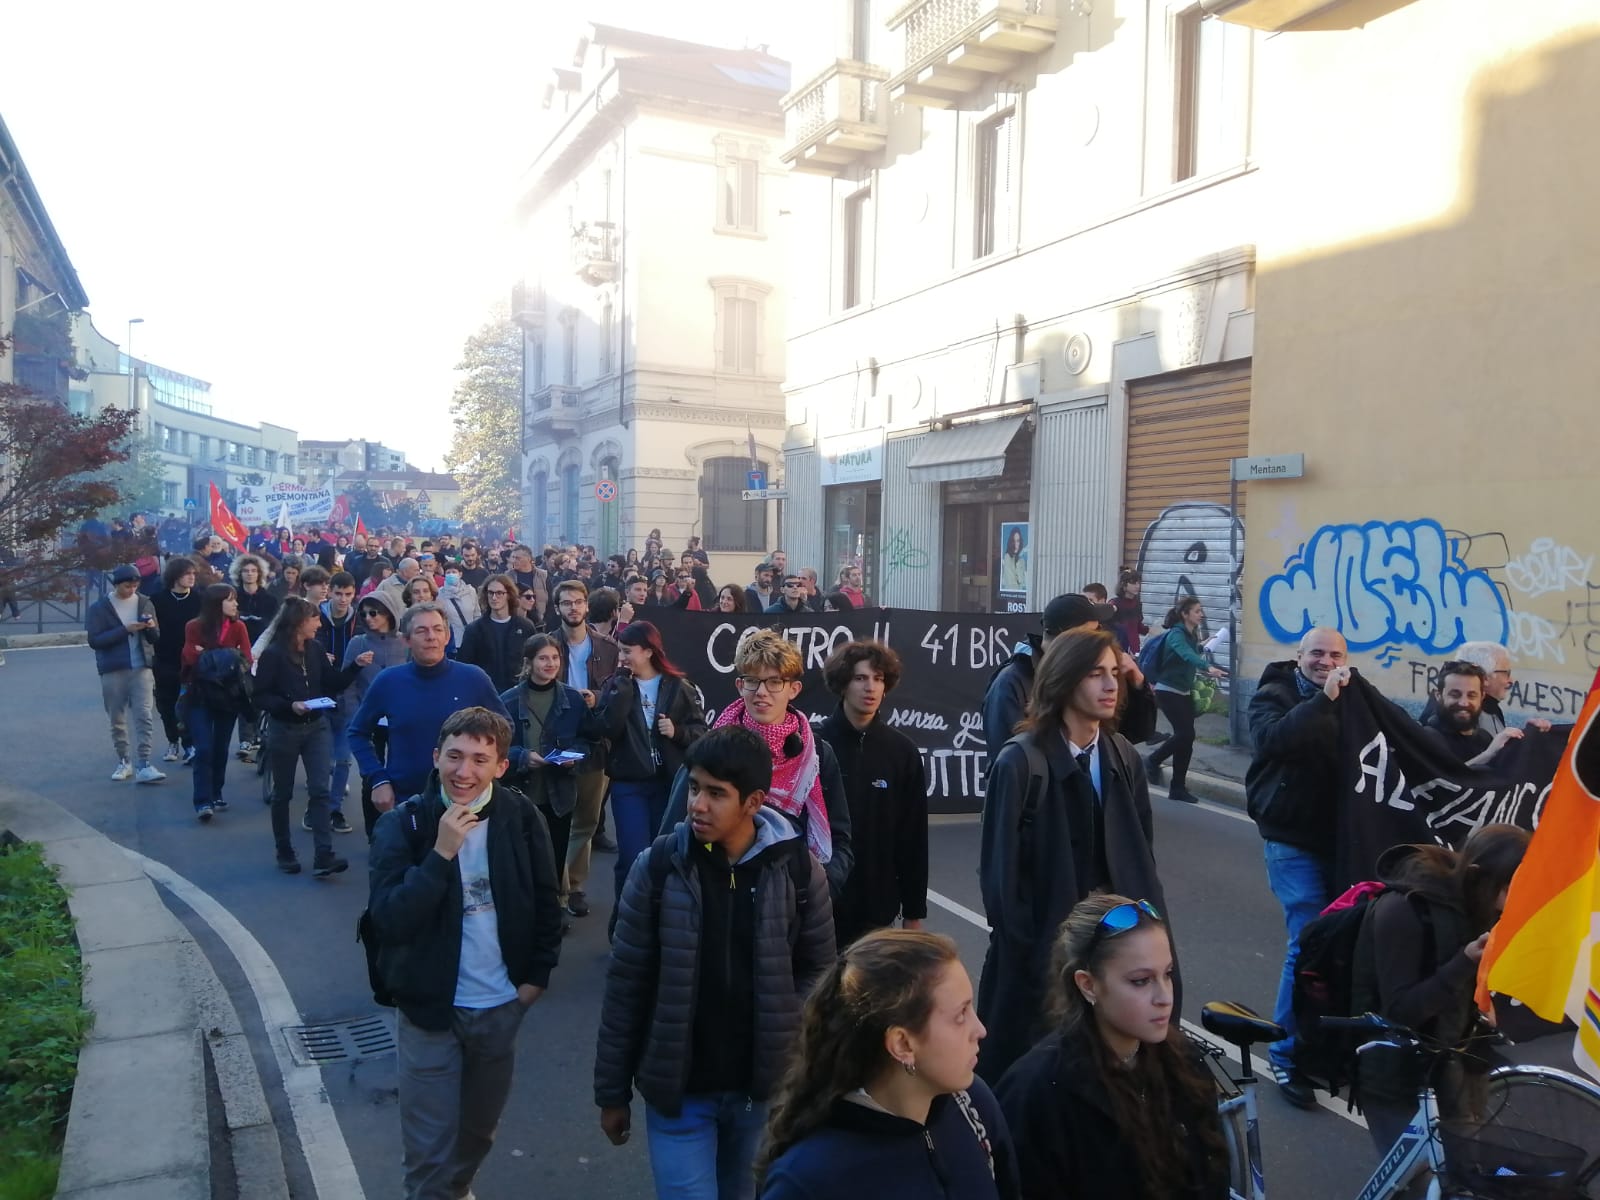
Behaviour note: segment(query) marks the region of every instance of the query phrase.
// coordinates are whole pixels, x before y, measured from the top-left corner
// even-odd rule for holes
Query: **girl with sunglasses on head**
[[[995,1089],[1016,1149],[1023,1197],[1115,1196],[1122,1200],[1228,1200],[1228,1156],[1216,1109],[1217,1095],[1210,1075],[1178,1025],[1172,945],[1163,915],[1150,901],[1100,892],[1075,905],[1055,938],[1051,1006],[1057,1027],[1010,1068]]]

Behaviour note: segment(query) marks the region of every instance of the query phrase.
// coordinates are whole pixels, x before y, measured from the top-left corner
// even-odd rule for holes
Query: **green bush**
[[[79,1051],[92,1019],[82,1004],[82,966],[64,891],[38,845],[15,843],[0,847],[0,1200],[44,1200],[54,1193]]]

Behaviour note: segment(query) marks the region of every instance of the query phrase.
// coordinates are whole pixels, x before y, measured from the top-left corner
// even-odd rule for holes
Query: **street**
[[[315,1025],[383,1013],[372,1002],[354,924],[365,903],[365,843],[359,834],[336,839],[336,849],[351,859],[351,872],[328,881],[279,875],[255,769],[233,761],[225,793],[233,806],[205,828],[193,820],[186,769],[167,763],[168,782],[151,788],[111,782],[112,756],[90,650],[68,649],[13,650],[0,678],[7,766],[13,782],[54,799],[123,846],[164,865],[234,915],[280,973],[301,1021]],[[598,854],[589,890],[595,910],[566,941],[550,990],[524,1023],[516,1081],[497,1142],[475,1189],[478,1196],[649,1197],[652,1193],[643,1137],[618,1150],[602,1137],[591,1095],[593,1041],[603,983],[612,858]],[[1208,805],[1188,807],[1156,799],[1157,850],[1184,972],[1187,1020],[1209,999],[1232,999],[1269,1012],[1283,950],[1281,916],[1266,887],[1257,832],[1241,814]],[[1270,1084],[1261,1090],[1268,1185],[1296,1200],[1334,1200],[1357,1193],[1374,1159],[1364,1128],[1325,1108],[1304,1114],[1283,1104]],[[275,1109],[295,1196],[314,1197],[312,1162],[324,1158],[323,1131],[297,1129],[278,1085],[282,1029],[266,1027],[249,983],[263,968],[207,922],[199,908],[169,900],[211,958],[255,1044],[255,1058]],[[399,1181],[399,1150],[393,1054],[321,1069],[326,1090],[366,1196],[394,1196]],[[931,833],[933,887],[945,904],[931,907],[929,927],[955,937],[975,978],[981,966],[986,935],[963,911],[981,914],[976,873],[977,818],[941,818]],[[301,855],[309,856],[310,836],[297,828],[302,801],[293,809]]]

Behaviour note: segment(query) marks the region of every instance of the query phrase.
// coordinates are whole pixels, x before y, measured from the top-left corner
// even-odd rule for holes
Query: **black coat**
[[[1021,646],[992,676],[983,703],[983,724],[989,767],[992,771],[1001,749],[1026,714],[1038,663],[1043,655],[1042,639],[1037,635],[1027,635],[1025,651]],[[1117,729],[1130,742],[1136,744],[1148,741],[1156,731],[1159,712],[1150,681],[1146,679],[1138,688],[1124,681]]]
[[[638,683],[630,673],[618,671],[606,682],[595,710],[609,745],[607,771],[610,778],[627,782],[659,781],[669,783],[682,765],[686,750],[706,732],[703,702],[697,687],[689,679],[662,675],[657,700],[657,716],[670,718],[675,729],[672,738],[663,738],[654,727],[646,728],[642,709],[638,702]]]
[[[990,772],[981,835],[980,886],[991,933],[978,993],[978,1012],[989,1032],[980,1047],[979,1073],[995,1079],[1044,1032],[1043,1012],[1055,935],[1072,908],[1093,890],[1096,881],[1083,875],[1093,867],[1093,820],[1101,822],[1109,889],[1132,898],[1149,900],[1164,916],[1167,911],[1154,857],[1152,812],[1142,760],[1124,743],[1119,754],[1109,743],[1118,736],[1102,729],[1099,744],[1103,800],[1097,805],[1064,737],[1056,730],[1033,740],[1045,759],[1048,777],[1028,828],[1024,828],[1024,802],[1030,777],[1027,756],[1019,742],[1005,746]]]
[[[855,861],[835,909],[835,926],[841,948],[871,929],[892,926],[896,918],[919,919],[927,917],[928,863],[928,797],[925,771],[916,745],[878,716],[863,731],[855,728],[839,708],[817,730],[818,739],[831,746],[837,759],[850,811],[851,843]]]
[[[1094,1034],[1056,1032],[1039,1042],[1012,1066],[995,1088],[1017,1155],[1023,1200],[1057,1200],[1062,1197],[1110,1200],[1227,1200],[1229,1193],[1227,1155],[1212,1159],[1200,1138],[1206,1126],[1216,1130],[1219,1119],[1213,1105],[1193,1111],[1176,1100],[1167,1120],[1157,1123],[1182,1140],[1189,1153],[1191,1184],[1180,1192],[1153,1197],[1141,1185],[1138,1148],[1126,1140],[1116,1121],[1085,1038]]]
[[[1248,714],[1254,756],[1246,775],[1247,808],[1263,839],[1282,842],[1330,859],[1334,856],[1341,770],[1338,756],[1340,732],[1337,705],[1320,689],[1303,699],[1294,680],[1298,671],[1293,661],[1268,664],[1251,699]]]
[[[292,724],[308,724],[330,714],[334,710],[313,710],[303,715],[293,712],[293,703],[321,697],[333,698],[344,690],[359,674],[360,668],[353,665],[349,670],[334,667],[328,662],[326,649],[315,639],[306,643],[301,664],[291,660],[287,649],[275,635],[273,642],[264,649],[256,666],[252,702],[256,708],[279,720]]]
[[[507,622],[495,622],[487,613],[467,625],[455,661],[477,665],[488,675],[498,691],[505,691],[516,684],[523,663],[522,648],[526,639],[540,631],[526,618],[513,613]]]
[[[418,803],[401,805],[378,818],[369,858],[369,911],[378,943],[378,965],[383,980],[405,1016],[420,1028],[442,1031],[450,1029],[460,961],[463,890],[458,859],[445,859],[433,849],[443,808],[438,777],[434,772]],[[488,859],[502,956],[512,985],[545,987],[558,960],[562,934],[555,862],[546,822],[522,793],[496,782],[492,798],[479,817],[488,820]]]

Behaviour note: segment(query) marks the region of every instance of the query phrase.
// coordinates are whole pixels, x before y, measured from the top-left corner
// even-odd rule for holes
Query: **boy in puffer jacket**
[[[710,732],[687,750],[688,817],[635,860],[624,887],[607,980],[596,1053],[595,1094],[603,1130],[615,1146],[629,1140],[634,1082],[643,1096],[652,1169],[658,1195],[682,1195],[695,1179],[716,1178],[718,1200],[753,1200],[753,1162],[765,1125],[767,1104],[799,1032],[803,999],[834,958],[833,920],[826,875],[788,819],[764,805],[772,774],[772,755],[760,737],[738,725]]]

